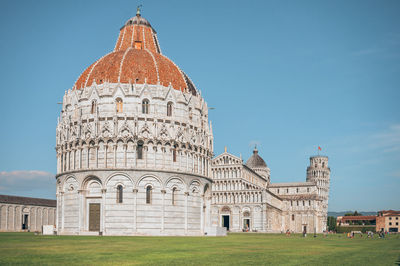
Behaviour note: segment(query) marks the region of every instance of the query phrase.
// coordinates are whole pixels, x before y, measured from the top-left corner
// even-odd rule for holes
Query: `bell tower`
[[[310,157],[310,164],[307,168],[307,175],[306,182],[314,182],[317,186],[319,196],[322,200],[322,206],[319,208],[322,213],[322,230],[326,230],[327,224],[328,202],[329,198],[330,178],[330,169],[328,165],[328,157],[326,156],[319,155]]]

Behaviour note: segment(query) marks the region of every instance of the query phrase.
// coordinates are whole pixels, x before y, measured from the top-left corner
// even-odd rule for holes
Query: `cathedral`
[[[270,182],[270,170],[255,148],[253,156],[244,165],[242,159],[226,152],[214,158],[212,126],[208,119],[208,107],[200,92],[185,72],[163,54],[156,32],[149,22],[142,17],[139,8],[136,16],[128,20],[121,28],[113,50],[100,58],[84,70],[71,89],[65,92],[56,131],[57,179],[57,201],[56,226],[58,234],[113,235],[178,235],[187,236],[216,235],[225,230],[234,231],[281,232],[288,230],[296,232],[321,232],[325,230],[329,189],[329,177],[328,158],[323,156],[311,157],[307,173],[307,181],[303,183],[285,183],[275,184]]]

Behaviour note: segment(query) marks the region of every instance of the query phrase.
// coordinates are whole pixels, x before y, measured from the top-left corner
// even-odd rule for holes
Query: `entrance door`
[[[90,203],[89,206],[89,231],[100,231],[100,203]]]
[[[229,230],[229,226],[230,222],[229,219],[229,215],[222,215],[223,228],[224,227],[228,228],[227,229],[228,232]]]
[[[22,226],[22,230],[27,230],[28,228],[28,214],[23,214],[23,218],[22,222],[23,220]]]
[[[307,233],[307,226],[305,224],[303,227],[303,233]]]
[[[244,223],[243,223],[245,231],[246,230],[250,230],[250,219],[244,219]]]

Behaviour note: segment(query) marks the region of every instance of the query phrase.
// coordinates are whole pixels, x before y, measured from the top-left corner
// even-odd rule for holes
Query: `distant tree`
[[[358,213],[356,210],[354,213],[352,212],[345,213],[344,217],[345,216],[362,216],[362,213]]]
[[[330,216],[328,216],[327,222],[328,230],[332,231],[336,231],[336,217]]]

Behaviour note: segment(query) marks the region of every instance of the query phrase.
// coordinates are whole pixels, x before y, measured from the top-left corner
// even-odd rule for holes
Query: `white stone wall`
[[[23,205],[3,203],[0,203],[0,231],[37,231],[41,231],[42,225],[56,225],[56,208],[54,207],[41,206]],[[24,230],[22,229],[23,219],[23,215],[28,215],[28,228]]]
[[[82,171],[57,176],[59,187],[68,189],[76,184],[77,189],[66,191],[58,191],[58,200],[71,205],[62,205],[65,209],[59,210],[62,215],[57,218],[65,221],[59,223],[59,234],[85,234],[89,232],[89,216],[88,209],[89,203],[101,203],[100,231],[105,235],[204,235],[204,226],[210,226],[210,204],[211,199],[210,194],[211,180],[200,176],[177,173],[154,171],[124,170],[119,171],[111,170],[93,170],[92,172]],[[120,184],[123,188],[123,203],[117,203],[117,188]],[[150,203],[146,203],[146,189],[150,185],[152,189]],[[175,198],[172,202],[172,192],[175,188]],[[73,194],[69,199],[65,197],[68,193]]]
[[[208,108],[206,103],[200,95],[196,96],[159,85],[138,85],[105,83],[80,90],[70,90],[64,95],[63,107],[57,128],[57,149],[58,173],[85,169],[140,168],[170,170],[183,172],[194,173],[206,176],[210,176],[210,166],[213,147],[212,127],[208,122]],[[149,100],[149,113],[142,113],[142,102],[145,99]],[[141,140],[143,144],[143,159],[138,158],[137,146]],[[173,103],[172,116],[167,115],[167,103]],[[117,98],[122,100],[122,110],[117,111]]]

